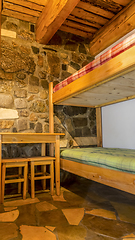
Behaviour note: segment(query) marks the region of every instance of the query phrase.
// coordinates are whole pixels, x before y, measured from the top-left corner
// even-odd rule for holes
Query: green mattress
[[[75,161],[81,163],[95,166],[102,167],[110,169],[122,171],[126,172],[135,173],[135,150],[125,149],[107,148],[103,148],[95,147],[93,148],[85,148],[69,149],[63,150],[61,153],[61,158],[68,160]]]

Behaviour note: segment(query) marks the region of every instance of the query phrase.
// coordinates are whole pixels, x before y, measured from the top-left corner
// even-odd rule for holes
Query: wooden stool
[[[50,179],[50,187],[51,195],[53,195],[54,191],[54,165],[53,160],[54,162],[55,157],[47,157],[40,156],[42,157],[37,157],[31,158],[29,159],[31,167],[30,175],[29,178],[31,181],[31,197],[34,198],[35,196],[35,180],[43,180],[43,188],[44,190],[46,184],[45,183],[46,179]],[[35,172],[35,166],[41,166],[42,172],[36,173]],[[47,164],[50,168],[50,173],[46,172],[46,168]]]
[[[5,184],[14,183],[18,183],[18,193],[21,193],[21,184],[23,181],[23,199],[26,199],[27,180],[28,166],[28,160],[24,159],[26,158],[21,158],[19,159],[3,159],[2,162],[2,191],[1,200],[2,204],[4,202]],[[14,175],[6,175],[6,169],[8,168],[19,168],[18,174]],[[23,175],[22,174],[22,168],[24,168]]]

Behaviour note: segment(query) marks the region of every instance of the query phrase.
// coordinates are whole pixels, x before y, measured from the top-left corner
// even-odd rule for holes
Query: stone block
[[[0,107],[3,108],[11,108],[13,104],[13,99],[12,95],[3,93],[0,93]]]
[[[35,127],[35,132],[38,133],[42,133],[42,124],[39,122],[38,122]]]
[[[38,55],[38,62],[37,63],[39,67],[43,67],[43,57],[40,55]]]
[[[18,112],[15,110],[10,109],[0,108],[0,119],[17,119],[18,117]]]
[[[87,112],[87,108],[86,107],[82,107],[70,106],[65,106],[63,109],[63,111],[66,115],[71,116],[75,116],[81,114],[85,114]]]
[[[23,131],[28,129],[28,128],[27,124],[28,126],[27,120],[23,118],[24,119],[19,119],[17,125],[18,132],[19,131]]]
[[[18,109],[22,109],[20,108],[24,109],[22,108],[27,108],[27,103],[26,99],[20,98],[16,98],[14,102],[15,103],[15,107]]]
[[[50,70],[50,74],[54,76],[55,77],[59,78],[60,74],[60,59],[57,55],[56,53],[49,53],[48,51],[47,55],[48,63]]]
[[[73,118],[73,122],[75,127],[82,127],[87,126],[87,118]]]
[[[30,106],[30,110],[34,112],[41,113],[42,113],[46,112],[47,108],[46,110],[46,106],[44,102],[45,101],[37,100],[33,102]]]
[[[36,115],[34,114],[36,113],[31,113],[29,117],[29,120],[32,121],[37,121],[38,119]]]
[[[27,91],[24,89],[16,89],[14,93],[15,96],[19,98],[26,98],[27,96]]]
[[[0,128],[3,129],[9,129],[14,125],[14,121],[12,120],[0,120]]]

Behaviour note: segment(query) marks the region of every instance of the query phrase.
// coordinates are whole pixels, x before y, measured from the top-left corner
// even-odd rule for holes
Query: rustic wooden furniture
[[[50,105],[56,104],[61,105],[65,105],[80,106],[96,108],[97,135],[97,146],[102,147],[102,134],[101,111],[101,107],[104,106],[135,98],[135,46],[134,46],[90,72],[54,93],[52,89],[53,87],[51,82],[49,86],[50,88],[50,94],[53,93],[49,100],[51,101]],[[117,188],[130,193],[135,194],[135,175],[133,174],[102,168],[100,167],[90,166],[68,160],[61,159],[60,163],[62,169],[78,175],[112,187]],[[53,111],[51,113],[53,118]]]
[[[11,165],[8,163],[12,163],[14,162],[13,166],[18,166],[20,162],[21,160],[21,162],[36,161],[37,159],[37,157],[28,158],[24,158],[23,160],[19,158],[17,159],[2,159],[2,144],[11,144],[30,143],[41,143],[42,145],[40,161],[41,161],[42,158],[43,161],[47,161],[50,160],[50,156],[45,156],[45,145],[46,143],[53,144],[55,148],[55,155],[54,157],[54,153],[51,152],[52,156],[51,160],[54,159],[55,163],[55,174],[56,190],[56,194],[59,195],[60,195],[60,156],[59,149],[60,135],[65,135],[61,133],[6,133],[2,132],[4,133],[0,133],[0,175],[1,175],[1,164],[5,164],[3,165],[3,169],[4,171],[5,167]],[[45,187],[45,179],[43,179],[44,189]],[[3,182],[4,180],[4,175],[2,174]],[[0,184],[0,191],[1,193],[1,182]],[[1,194],[0,196],[0,202],[1,200]],[[45,171],[45,167],[43,167],[44,169]],[[0,180],[1,180],[1,176],[0,176]],[[20,167],[22,167],[21,164]],[[4,188],[4,187],[2,188],[3,190]],[[6,166],[4,165],[7,164]]]
[[[21,159],[3,159],[2,162],[2,193],[1,200],[2,204],[4,202],[5,184],[16,183],[18,183],[18,193],[21,193],[21,183],[23,183],[23,199],[26,199],[26,195],[27,181],[28,163],[27,159],[19,158]],[[6,170],[9,168],[17,168],[19,169],[19,173],[16,175],[6,175]],[[23,175],[22,174],[22,168],[24,168]]]
[[[50,179],[50,185],[51,195],[53,195],[54,191],[54,165],[53,163],[55,159],[55,157],[45,157],[41,156],[43,157],[35,157],[30,159],[30,166],[31,170],[30,171],[30,175],[29,179],[31,180],[31,198],[35,198],[35,181],[38,180],[45,180]],[[44,169],[43,167],[43,171],[39,172],[36,175],[35,170],[35,166],[41,166],[45,167]],[[46,171],[46,165],[47,166],[50,168],[50,172]],[[47,184],[43,184],[43,190],[45,190],[45,185]]]

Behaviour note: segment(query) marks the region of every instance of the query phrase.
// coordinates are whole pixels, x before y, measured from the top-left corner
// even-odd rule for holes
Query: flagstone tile
[[[86,240],[119,240],[115,238],[111,238],[109,235],[109,237],[97,234],[89,229],[88,231],[87,229],[87,233]]]
[[[63,192],[62,191],[60,196],[54,195],[53,197],[52,195],[53,201],[61,201],[64,202],[62,201],[66,202],[65,198],[64,200]]]
[[[116,216],[114,212],[103,209],[94,209],[90,211],[85,211],[86,214],[89,214],[102,217],[104,218],[116,220]]]
[[[48,211],[52,210],[57,209],[55,206],[48,202],[44,201],[45,202],[41,202],[37,204],[36,205],[37,210],[38,208],[38,211]]]
[[[43,239],[48,240],[56,240],[56,236],[46,228],[44,227],[30,226],[22,225],[21,227],[20,225],[20,230],[23,237],[22,236],[22,240],[31,240],[29,239],[35,240],[39,240]]]
[[[4,211],[11,211],[17,209],[17,207],[6,207],[5,206]]]
[[[0,213],[0,222],[13,222],[17,219],[19,215],[19,211],[17,210],[12,211],[3,213]]]
[[[38,224],[41,226],[51,226],[55,227],[62,226],[64,227],[69,225],[69,224],[66,218],[62,212],[61,210],[57,209],[55,210],[43,212],[39,212],[38,217]]]
[[[0,223],[0,239],[3,240],[8,240],[13,239],[18,237],[18,228],[16,224],[14,223]]]
[[[63,195],[64,195],[64,199],[69,203],[70,203],[71,206],[74,206],[81,207],[85,200],[85,199],[76,194],[72,192],[64,192]]]
[[[57,228],[58,239],[61,240],[85,240],[86,236],[86,228],[85,228],[82,226],[73,226],[69,225],[71,226],[67,226],[63,228],[62,226]]]
[[[45,226],[46,228],[53,232],[56,228],[56,227],[49,226]]]
[[[61,186],[61,191],[64,192],[64,191],[68,192],[72,192],[66,188],[62,187]]]
[[[91,230],[97,234],[107,236],[113,238],[119,238],[123,236],[124,235],[132,233],[135,231],[135,225],[133,224],[126,223],[122,222],[117,222],[119,221],[107,219],[95,216],[92,216],[88,214],[85,214],[83,220],[82,218],[81,224],[85,225],[87,228]]]
[[[16,207],[25,205],[29,204],[36,203],[40,202],[38,198],[34,198],[34,199],[29,198],[25,200],[22,200],[24,199],[11,201],[5,202],[4,201],[4,206],[7,207],[11,206],[14,207],[15,206]]]
[[[121,221],[127,222],[135,224],[135,206],[130,206],[132,205],[127,204],[112,202],[112,204],[116,210]]]
[[[18,219],[17,217],[16,223],[18,226],[23,225],[37,225],[36,210],[37,212],[35,204],[29,204],[31,205],[27,205],[21,206],[18,208],[20,213]]]
[[[70,225],[78,225],[82,219],[84,215],[84,208],[77,208],[75,209],[62,209],[62,211],[68,221]]]
[[[130,235],[124,236],[122,240],[135,240],[135,236],[132,232]]]

